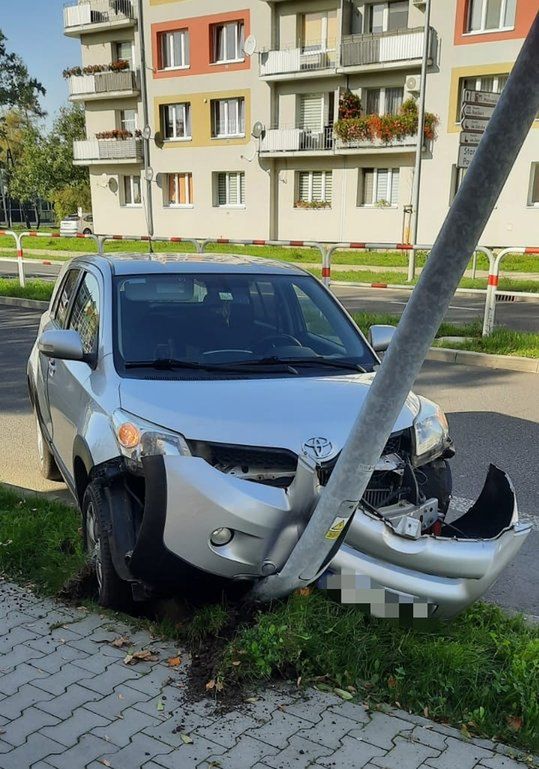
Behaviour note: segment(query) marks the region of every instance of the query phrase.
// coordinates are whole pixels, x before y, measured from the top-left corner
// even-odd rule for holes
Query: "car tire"
[[[44,478],[48,480],[61,482],[63,480],[53,455],[45,439],[38,415],[35,412],[36,432],[36,438],[38,458],[41,473]]]
[[[132,604],[132,593],[130,585],[118,576],[113,563],[108,536],[106,531],[105,502],[102,491],[98,483],[92,482],[87,487],[84,495],[82,504],[84,545],[94,567],[98,591],[98,601],[101,606],[112,609],[126,611],[130,609]]]
[[[83,231],[82,235],[90,235],[92,234],[92,230],[88,229],[90,228],[85,228]]]

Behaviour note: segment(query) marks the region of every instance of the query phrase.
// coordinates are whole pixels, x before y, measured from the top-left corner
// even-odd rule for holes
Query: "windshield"
[[[115,363],[123,376],[141,376],[144,368],[155,368],[163,376],[212,378],[232,371],[239,376],[303,376],[341,374],[346,367],[351,371],[371,370],[376,360],[356,328],[332,297],[315,279],[309,276],[233,274],[176,273],[122,276],[115,278]]]

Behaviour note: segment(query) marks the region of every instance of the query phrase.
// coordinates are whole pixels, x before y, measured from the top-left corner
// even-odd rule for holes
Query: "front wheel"
[[[101,606],[124,611],[130,608],[132,601],[132,592],[129,584],[121,579],[116,572],[112,559],[109,541],[104,523],[106,519],[105,502],[99,485],[92,481],[87,488],[84,495],[82,505],[84,542],[90,561],[94,567],[98,590],[98,601]]]
[[[55,481],[62,481],[62,477],[55,460],[45,439],[37,412],[35,412],[36,432],[36,441],[40,470],[43,477],[48,480]]]

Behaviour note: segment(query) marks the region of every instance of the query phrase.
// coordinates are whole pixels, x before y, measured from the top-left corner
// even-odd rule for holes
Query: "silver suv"
[[[48,479],[64,479],[81,507],[86,548],[95,565],[101,604],[118,607],[157,591],[180,589],[195,575],[198,587],[217,581],[247,585],[283,568],[330,475],[379,365],[378,353],[388,347],[392,329],[374,326],[368,342],[333,295],[310,274],[284,263],[234,256],[125,256],[76,258],[63,268],[29,360],[27,381],[36,416],[40,469]],[[428,607],[428,614],[454,615],[484,592],[519,549],[530,530],[519,523],[512,486],[503,472],[492,466],[480,500],[458,521],[446,521],[451,492],[450,460],[453,450],[444,413],[436,404],[410,393],[350,526],[335,533],[335,547],[325,574],[349,574],[385,588],[390,601]]]

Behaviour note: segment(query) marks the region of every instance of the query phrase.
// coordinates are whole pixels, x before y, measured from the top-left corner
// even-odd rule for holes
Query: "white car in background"
[[[70,236],[83,234],[85,235],[94,234],[94,230],[93,217],[91,213],[86,213],[78,214],[76,213],[63,219],[60,224],[60,236]]]

